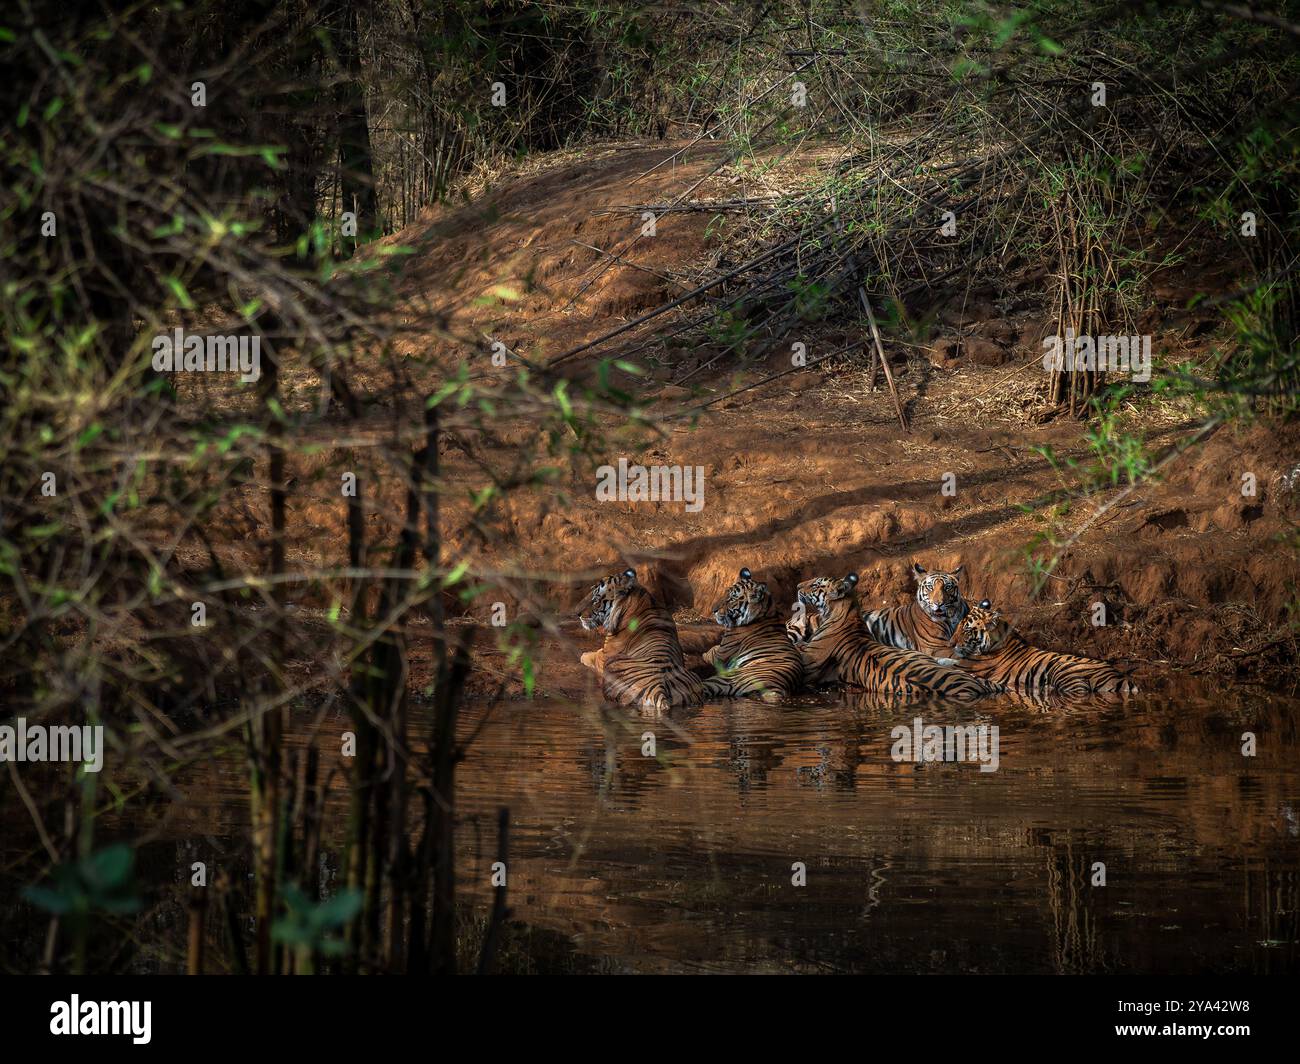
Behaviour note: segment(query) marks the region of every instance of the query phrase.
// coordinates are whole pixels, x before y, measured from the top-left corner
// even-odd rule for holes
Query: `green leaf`
[[[90,885],[106,891],[111,891],[124,885],[129,881],[133,864],[133,852],[129,846],[122,844],[117,844],[108,847],[93,855],[84,862],[85,870],[85,877]]]
[[[23,886],[21,893],[24,898],[39,908],[51,913],[59,915],[68,913],[73,907],[73,899],[69,896],[55,890],[38,886]]]
[[[426,408],[430,409],[438,405],[444,400],[459,390],[462,385],[458,382],[448,382],[442,386],[439,390],[430,396],[426,403]]]
[[[562,416],[566,421],[571,421],[573,416],[572,405],[567,393],[567,381],[560,381],[555,387],[553,393],[555,399],[560,408]]]
[[[320,926],[327,928],[339,927],[350,921],[360,910],[362,902],[361,891],[354,889],[342,891],[318,906],[314,914]]]
[[[186,288],[179,278],[172,276],[164,278],[164,282],[179,302],[183,309],[189,310],[194,309],[195,305]]]

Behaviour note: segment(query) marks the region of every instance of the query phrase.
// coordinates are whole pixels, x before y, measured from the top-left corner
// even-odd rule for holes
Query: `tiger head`
[[[620,573],[611,575],[603,579],[592,588],[588,605],[578,616],[583,628],[588,630],[603,629],[610,634],[618,631],[631,600],[639,593],[645,594],[637,585],[635,570],[630,568]]]
[[[989,599],[984,599],[977,605],[971,605],[966,615],[955,631],[953,640],[954,656],[958,658],[968,658],[994,653],[1005,641],[1011,629],[1009,623],[1004,620],[999,612],[992,609]]]
[[[851,573],[844,578],[818,577],[799,583],[797,590],[797,599],[808,610],[824,618],[835,602],[847,599],[851,601],[859,578],[856,573]]]
[[[959,615],[962,599],[957,579],[964,568],[960,565],[950,572],[928,571],[918,564],[913,562],[912,571],[917,581],[916,602],[935,621],[952,623]]]
[[[728,588],[722,600],[715,605],[711,612],[715,621],[724,628],[734,628],[754,623],[772,612],[772,600],[767,584],[755,581],[748,568],[741,568],[738,580]]]

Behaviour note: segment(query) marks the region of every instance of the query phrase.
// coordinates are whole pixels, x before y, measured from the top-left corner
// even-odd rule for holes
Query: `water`
[[[888,706],[854,695],[778,708],[737,701],[660,717],[547,702],[472,709],[463,733],[477,732],[458,778],[460,889],[486,906],[498,805],[512,808],[508,899],[517,919],[562,936],[579,952],[613,971],[876,972],[1295,972],[1300,873],[1300,775],[1296,701],[1274,696],[1198,694],[1046,710],[1002,701],[973,709]],[[982,723],[999,727],[998,771],[981,773],[978,763],[895,763],[891,729],[920,715],[926,724]],[[1257,735],[1257,756],[1242,756],[1242,733]],[[792,886],[793,863],[806,865],[806,887]],[[642,756],[645,732],[654,732],[657,757]],[[1105,886],[1091,884],[1103,863]]]
[[[511,807],[508,900],[515,921],[497,957],[505,970],[789,972],[1296,972],[1300,889],[1300,702],[1274,694],[1193,690],[1173,696],[1139,696],[1120,703],[1043,708],[999,699],[976,707],[899,707],[844,693],[782,707],[736,701],[660,716],[552,701],[465,706],[459,734],[467,752],[457,774],[459,892],[472,913],[465,941],[472,957],[490,905],[498,807]],[[99,818],[97,842],[134,841],[148,907],[141,916],[139,970],[175,970],[184,963],[185,903],[192,860],[247,882],[248,770],[236,736],[175,775],[174,787],[135,798]],[[997,771],[982,772],[977,762],[895,762],[891,730],[919,716],[927,724],[998,725]],[[346,764],[334,757],[347,716],[303,710],[286,733],[286,764],[315,737],[331,787],[325,810],[326,888],[331,889],[347,813]],[[11,908],[4,938],[28,971],[40,953],[47,921]],[[24,807],[13,801],[4,812],[6,861],[38,849]],[[422,754],[430,722],[419,703],[411,706],[412,745]],[[1257,756],[1241,754],[1245,731],[1256,736]],[[792,885],[796,861],[806,868],[806,886]],[[643,756],[646,733],[653,733],[656,756]],[[1106,885],[1092,884],[1102,864]]]

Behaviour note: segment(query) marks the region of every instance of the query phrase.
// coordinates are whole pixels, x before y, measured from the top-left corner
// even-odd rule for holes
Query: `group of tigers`
[[[962,566],[950,572],[929,571],[914,563],[917,593],[906,605],[865,612],[857,605],[855,573],[842,578],[817,577],[799,583],[793,619],[782,620],[768,588],[744,568],[711,613],[722,629],[722,640],[703,655],[716,674],[702,678],[687,667],[672,614],[638,583],[632,568],[597,582],[579,619],[583,628],[605,632],[602,648],[582,655],[581,663],[597,673],[607,700],[661,710],[699,704],[711,698],[755,697],[778,702],[808,687],[838,683],[896,696],[935,696],[963,703],[1006,691],[1073,696],[1102,692],[1134,693],[1134,685],[1107,663],[1033,648],[985,600],[974,606],[963,599],[958,582]]]

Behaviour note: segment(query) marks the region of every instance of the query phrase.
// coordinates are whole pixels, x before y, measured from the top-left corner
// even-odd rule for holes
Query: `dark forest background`
[[[148,896],[130,841],[98,837],[96,820],[113,804],[166,795],[171,774],[218,749],[245,755],[251,806],[245,861],[253,879],[172,897],[189,932],[175,966],[201,967],[208,937],[227,971],[450,971],[491,964],[501,912],[467,933],[457,911],[452,856],[457,707],[472,648],[444,615],[460,593],[492,589],[494,576],[471,572],[451,544],[493,534],[492,514],[512,492],[551,485],[546,468],[589,461],[614,423],[635,420],[635,397],[584,367],[535,368],[488,390],[449,370],[371,455],[402,486],[383,539],[366,530],[361,499],[348,504],[348,567],[327,573],[297,573],[284,551],[285,510],[297,490],[285,458],[362,427],[382,404],[356,378],[394,368],[390,248],[374,245],[438,203],[465,201],[534,154],[599,142],[719,141],[734,159],[815,134],[851,148],[814,199],[774,203],[748,235],[759,242],[723,305],[705,304],[697,326],[743,363],[747,336],[797,317],[812,292],[831,314],[856,319],[867,292],[888,328],[920,314],[934,280],[960,285],[1013,254],[1059,271],[1055,323],[1085,332],[1134,332],[1149,271],[1171,253],[1156,223],[1179,219],[1227,228],[1244,264],[1239,286],[1217,304],[1236,339],[1212,367],[1169,371],[1155,386],[1195,397],[1214,419],[1293,418],[1297,404],[1297,142],[1300,6],[1188,2],[986,4],[925,0],[676,3],[359,0],[308,2],[16,3],[0,19],[0,718],[106,725],[114,768],[100,780],[66,766],[0,777],[0,802],[26,826],[4,848],[4,911],[5,966],[24,971],[120,971],[138,962],[127,936]],[[233,406],[197,407],[151,366],[151,338],[178,325],[262,337],[262,378]],[[487,470],[471,527],[447,528],[440,512],[440,449],[453,426],[495,422],[504,410],[536,422],[535,442],[512,470]],[[348,780],[350,811],[341,847],[322,835],[323,755],[282,744],[287,712],[302,706],[350,713],[358,743]],[[267,505],[244,565],[233,571],[215,548],[231,498],[254,486]],[[1099,373],[1060,373],[1051,387],[1064,416],[1101,419],[1120,385]],[[436,663],[428,689],[412,691],[407,654],[417,616]],[[281,380],[290,366],[311,373],[320,402],[288,413]],[[285,607],[290,583],[306,581],[328,610],[315,626]],[[411,697],[427,700],[435,724],[416,749],[406,723]],[[530,669],[531,631],[523,623],[502,633],[520,670]],[[885,167],[869,145],[884,126],[906,133]],[[932,240],[935,216],[960,215],[962,240]],[[1123,118],[1091,101],[1096,82],[1126,104]],[[328,893],[314,871],[328,848],[338,873]],[[206,632],[189,623],[200,598],[216,623]],[[1150,471],[1134,465],[1116,449],[1117,477]],[[309,661],[315,687],[286,667]]]

